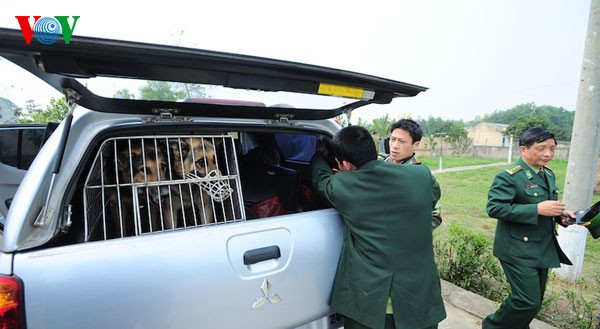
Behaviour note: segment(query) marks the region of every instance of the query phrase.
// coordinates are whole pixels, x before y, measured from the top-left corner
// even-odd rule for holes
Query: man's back
[[[379,161],[372,161],[358,170],[336,173],[331,183],[334,190],[334,196],[332,201],[345,219],[346,223],[350,230],[357,234],[355,242],[359,249],[372,249],[374,245],[380,244],[384,247],[401,237],[405,240],[409,240],[414,248],[426,248],[432,244],[431,225],[431,211],[440,194],[439,190],[434,191],[432,177],[426,166],[399,166],[392,164],[386,164]],[[396,251],[402,253],[406,251]]]
[[[379,327],[383,318],[378,317],[386,307],[388,296],[391,296],[396,323],[417,328],[435,324],[444,318],[445,314],[437,270],[434,262],[431,229],[431,212],[440,194],[428,168],[424,166],[400,166],[379,161],[370,161],[357,169],[333,174],[323,157],[315,156],[312,168],[313,184],[325,196],[341,214],[346,225],[345,240],[332,297],[332,309],[343,314],[348,314],[372,327]]]

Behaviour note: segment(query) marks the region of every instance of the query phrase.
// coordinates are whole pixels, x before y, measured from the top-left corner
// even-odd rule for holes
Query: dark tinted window
[[[0,129],[0,162],[21,169],[28,169],[41,147],[44,136],[45,128],[18,128],[12,127],[5,129]]]

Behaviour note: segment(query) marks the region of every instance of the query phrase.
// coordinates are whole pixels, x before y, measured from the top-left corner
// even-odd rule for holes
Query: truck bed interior
[[[162,129],[160,134],[149,129],[134,131],[111,131],[99,137],[86,153],[85,163],[74,177],[64,204],[64,215],[71,217],[64,222],[69,223],[49,244],[62,245],[105,240],[230,223],[325,208],[330,205],[313,191],[310,180],[309,163],[321,136],[313,132],[274,132],[261,129],[238,128],[180,129],[171,131]]]

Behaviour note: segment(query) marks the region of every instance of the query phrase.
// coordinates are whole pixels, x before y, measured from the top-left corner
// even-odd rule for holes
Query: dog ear
[[[186,139],[182,139],[181,142],[181,151],[183,159],[186,159],[188,156],[190,152],[191,148],[189,141]]]
[[[139,154],[140,158],[142,155],[146,157],[147,158],[155,159],[160,157],[162,155],[161,153],[161,149],[159,148],[155,148],[154,145],[148,145],[144,148],[144,152],[143,154],[141,153]]]
[[[203,141],[205,149],[210,152],[214,152],[215,150],[215,148],[213,144],[210,140],[204,139]]]

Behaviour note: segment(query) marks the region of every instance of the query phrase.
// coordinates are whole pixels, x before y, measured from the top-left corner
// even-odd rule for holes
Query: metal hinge
[[[42,208],[40,212],[37,217],[33,223],[34,228],[35,227],[44,227],[48,224],[48,219],[52,218],[52,217],[54,213],[54,208],[53,208],[48,209],[46,205],[46,207]]]
[[[164,113],[160,113],[160,120],[163,121],[173,121],[174,119],[174,117],[172,113],[168,113],[162,112]]]
[[[71,220],[72,212],[72,205],[70,204],[68,204],[66,209],[65,212],[65,218],[63,223],[61,227],[61,230],[63,233],[67,233],[72,224],[72,218]]]
[[[289,120],[293,119],[294,115],[292,114],[276,114],[275,117],[279,119],[278,120],[274,120],[274,123],[277,124],[291,126],[294,124]]]
[[[351,122],[351,115],[354,108],[348,108],[342,111],[346,116],[346,118],[348,126],[352,125]]]
[[[159,115],[157,116],[159,117],[152,118],[147,120],[147,121],[158,122],[170,122],[181,121],[185,121],[185,119],[181,118],[176,118],[175,115],[179,113],[179,109],[153,109],[152,112]]]
[[[63,91],[65,95],[65,98],[67,102],[69,109],[72,109],[74,105],[75,101],[79,100],[81,98],[81,94],[71,88],[65,88]]]

